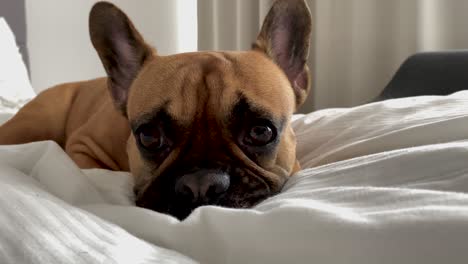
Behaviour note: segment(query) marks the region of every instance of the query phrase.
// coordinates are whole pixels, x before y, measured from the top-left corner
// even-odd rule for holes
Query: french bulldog
[[[133,174],[136,205],[184,219],[196,208],[203,205],[214,205],[236,208],[247,208],[279,192],[289,177],[300,169],[296,156],[296,138],[289,122],[293,113],[305,100],[310,87],[310,76],[306,61],[308,57],[311,31],[311,14],[304,0],[277,0],[267,15],[256,40],[249,51],[209,51],[186,53],[167,56],[158,55],[156,49],[148,45],[127,16],[110,2],[98,2],[92,7],[89,18],[90,39],[108,76],[92,80],[62,84],[43,91],[0,128],[0,144],[18,144],[51,139],[58,143],[79,167],[129,171]]]

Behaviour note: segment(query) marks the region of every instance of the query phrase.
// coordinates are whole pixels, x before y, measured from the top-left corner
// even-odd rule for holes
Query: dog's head
[[[309,90],[310,79],[306,61],[308,56],[311,26],[311,17],[304,0],[279,0],[274,3],[251,50],[242,52],[196,52],[161,57],[143,39],[126,15],[112,4],[104,2],[97,3],[92,9],[89,20],[91,40],[107,72],[109,90],[117,108],[127,117],[132,131],[127,147],[131,171],[134,176],[137,205],[173,215],[181,219],[185,218],[195,208],[201,205],[216,205],[239,208],[249,207],[280,191],[286,180],[299,167],[295,156],[296,140],[290,124],[291,115],[304,101]]]

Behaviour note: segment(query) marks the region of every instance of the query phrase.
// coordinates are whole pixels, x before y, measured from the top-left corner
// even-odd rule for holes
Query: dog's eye
[[[257,125],[252,127],[251,127],[246,136],[244,140],[244,143],[248,145],[257,146],[261,146],[266,145],[274,140],[276,135],[275,134],[274,130],[271,126],[265,125]]]
[[[161,148],[164,144],[164,140],[162,132],[160,128],[156,127],[150,127],[152,128],[147,128],[141,129],[138,133],[138,138],[140,142],[141,146],[143,146],[145,149],[155,151]]]

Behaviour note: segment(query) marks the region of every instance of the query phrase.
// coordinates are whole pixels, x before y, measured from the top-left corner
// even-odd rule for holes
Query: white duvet
[[[193,260],[205,263],[468,263],[468,92],[460,92],[449,97],[422,97],[393,100],[347,109],[331,109],[297,117],[293,124],[298,138],[298,155],[304,169],[289,180],[282,193],[263,202],[251,210],[238,210],[213,207],[201,207],[182,223],[169,216],[132,206],[131,179],[128,174],[101,170],[80,171],[54,142],[41,142],[16,146],[0,146],[0,263],[189,263]]]

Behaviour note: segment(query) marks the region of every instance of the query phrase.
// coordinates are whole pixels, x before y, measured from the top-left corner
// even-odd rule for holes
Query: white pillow
[[[4,18],[0,16],[0,94],[0,108],[16,108],[18,104],[35,96],[35,94],[32,88],[28,77],[28,73],[20,52],[16,44],[15,37],[13,33]]]
[[[448,96],[425,96],[402,98],[367,104],[351,108],[324,109],[307,115],[296,115],[292,124],[297,137],[297,155],[302,168],[310,168],[373,154],[412,147],[462,140],[468,140],[468,90],[458,92]]]

